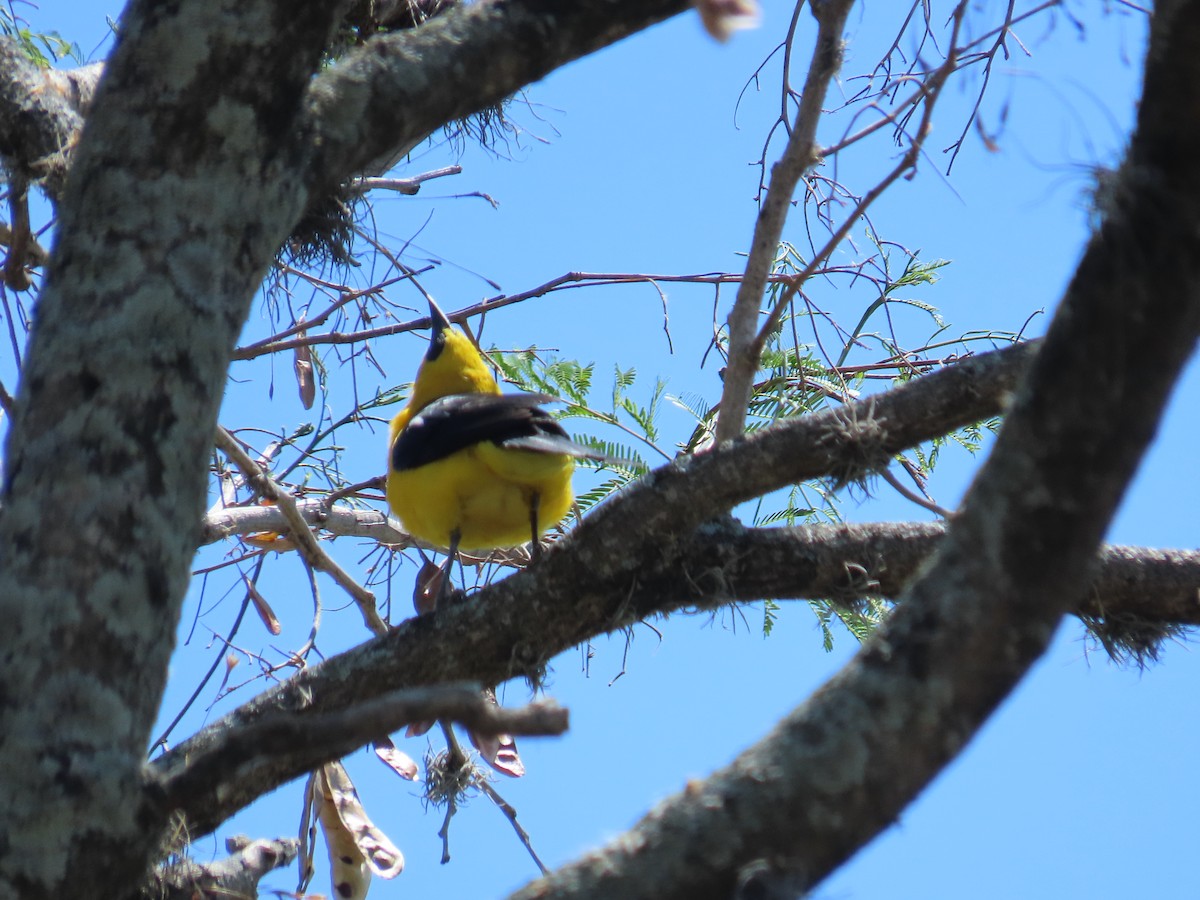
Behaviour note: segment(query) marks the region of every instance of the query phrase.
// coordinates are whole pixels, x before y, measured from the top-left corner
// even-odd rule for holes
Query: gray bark
[[[724,526],[710,522],[739,503],[786,484],[835,472],[845,478],[861,476],[906,448],[1001,410],[1034,352],[1033,344],[984,354],[846,408],[782,423],[707,454],[681,458],[655,471],[598,508],[530,570],[483,589],[467,602],[440,610],[438,615],[405,622],[390,634],[302,672],[288,682],[259,696],[154,761],[177,807],[185,813],[194,835],[204,834],[254,798],[301,773],[295,760],[263,758],[243,767],[219,785],[189,777],[186,761],[218,739],[225,728],[249,727],[263,715],[279,708],[317,714],[370,698],[385,685],[398,689],[466,677],[490,685],[516,676],[536,679],[549,658],[591,637],[632,624],[679,595],[639,592],[640,584],[660,586],[697,576],[681,567],[692,536],[700,540]],[[371,679],[357,678],[356,673],[371,671]]]
[[[934,557],[893,614],[849,665],[730,766],[662,803],[625,836],[519,891],[515,897],[727,898],[748,884],[766,881],[799,893],[810,889],[888,825],[964,745],[1044,650],[1062,614],[1082,597],[1098,543],[1157,425],[1167,396],[1200,333],[1200,167],[1200,37],[1200,3],[1180,3],[1153,31],[1137,125],[1114,200],[1091,242],[995,445]]]
[[[701,530],[690,536],[673,569],[657,581],[640,581],[628,599],[636,615],[649,616],[693,607],[711,608],[727,603],[785,599],[852,601],[870,597],[898,598],[910,579],[935,550],[946,529],[942,523],[874,523],[840,526],[799,526],[792,528],[746,528],[730,520],[725,527]],[[1099,567],[1088,593],[1072,611],[1085,620],[1136,621],[1147,627],[1200,626],[1200,552],[1132,546],[1105,546],[1099,556]],[[398,546],[413,546],[413,539],[398,529],[378,510],[336,506],[328,510],[322,500],[297,505],[306,523],[334,536],[364,538]],[[232,507],[205,516],[205,536],[211,540],[266,531],[282,532],[288,525],[275,507]],[[528,562],[514,550],[508,562],[517,567]],[[491,562],[505,562],[503,554],[489,556]]]
[[[313,78],[336,19],[337,4],[267,0],[133,2],[122,17],[121,34],[82,132],[63,105],[43,111],[51,152],[78,137],[60,207],[59,225],[9,433],[0,519],[0,613],[6,624],[0,664],[0,833],[0,896],[76,896],[81,876],[94,896],[121,896],[145,874],[169,811],[143,764],[203,510],[205,465],[233,343],[268,264],[308,201],[309,190],[347,178],[358,161],[514,91],[531,78],[680,10],[682,3],[498,3],[464,12],[412,52],[400,38],[365,47],[354,61]],[[442,79],[411,85],[419,55],[421,70],[461,70],[451,97]],[[353,109],[376,120],[372,126],[338,113]],[[58,523],[72,522],[70,541]]]
[[[132,5],[75,155],[60,209],[58,232],[25,364],[7,449],[0,542],[6,549],[0,580],[0,614],[7,624],[0,662],[0,758],[7,776],[0,784],[0,894],[41,897],[72,895],[81,876],[99,896],[118,896],[144,874],[166,820],[166,809],[143,786],[143,763],[150,725],[159,705],[205,496],[204,471],[230,353],[256,287],[301,198],[287,179],[289,161],[281,154],[332,21],[326,4],[231,3],[218,5],[150,4]],[[243,70],[254,60],[260,77],[214,77]],[[71,520],[76,537],[65,542],[58,522]]]
[[[493,2],[457,11],[410,35],[380,37],[313,79],[337,10],[311,1],[134,2],[83,132],[55,109],[50,150],[79,135],[62,199],[59,230],[10,432],[0,513],[0,615],[6,623],[0,662],[0,850],[0,896],[67,896],[128,894],[148,869],[171,811],[184,813],[194,836],[207,832],[241,806],[314,763],[285,755],[251,758],[221,779],[188,764],[249,735],[368,698],[374,684],[393,689],[468,677],[487,683],[538,672],[553,653],[645,615],[670,583],[711,580],[713,597],[751,575],[691,554],[708,539],[711,556],[739,537],[735,526],[705,522],[774,486],[831,472],[846,480],[866,474],[903,448],[1002,409],[1027,364],[988,373],[997,356],[980,357],[842,411],[789,424],[667,466],[598,511],[532,570],[299,675],[144,768],[142,759],[161,692],[191,555],[200,538],[205,463],[232,345],[270,258],[312,196],[377,158],[579,56],[682,9],[681,1]],[[530,887],[524,896],[728,897],[741,885],[783,881],[798,890],[813,885],[890,821],[963,744],[1040,653],[1064,610],[1083,605],[1100,537],[1138,460],[1200,323],[1200,137],[1178,123],[1200,121],[1200,3],[1177,4],[1169,28],[1155,28],[1138,128],[1114,201],[1024,382],[992,458],[899,611],[849,668],[732,766],[659,807],[624,840]],[[0,117],[15,97],[0,92]]]

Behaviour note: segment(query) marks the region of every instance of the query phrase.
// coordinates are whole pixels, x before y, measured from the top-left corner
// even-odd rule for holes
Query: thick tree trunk
[[[344,67],[313,80],[338,13],[338,4],[265,0],[135,2],[122,16],[120,36],[82,133],[72,104],[42,104],[38,130],[0,148],[11,157],[23,146],[72,152],[53,255],[41,297],[9,435],[0,521],[0,618],[4,620],[0,673],[0,897],[121,896],[136,883],[152,858],[168,813],[161,793],[143,772],[148,733],[158,706],[204,506],[204,473],[233,344],[272,257],[308,202],[308,190],[341,182],[358,163],[496,100],[562,64],[677,12],[683,2],[496,3],[454,13],[436,34],[421,37],[420,59],[407,50],[409,35],[371,41]],[[0,93],[0,114],[21,106],[20,84]],[[459,73],[458,81],[437,78],[437,66]]]

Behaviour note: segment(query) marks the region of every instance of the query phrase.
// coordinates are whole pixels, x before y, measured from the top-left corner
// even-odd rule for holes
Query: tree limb
[[[689,605],[703,608],[764,599],[854,600],[870,596],[898,599],[906,583],[934,550],[946,531],[943,523],[873,523],[854,525],[818,525],[787,528],[749,528],[732,521],[697,531],[681,550],[675,567],[655,581],[643,580],[629,597],[633,615],[641,617],[671,612]],[[1091,591],[1072,612],[1086,620],[1135,620],[1144,624],[1200,626],[1200,552],[1110,545],[1103,547]],[[296,505],[304,520],[334,536],[364,538],[393,545],[410,546],[411,538],[395,528],[380,511],[339,506],[328,509],[316,500]],[[237,534],[282,530],[287,524],[282,512],[271,507],[252,506],[226,509],[206,515],[205,533],[214,540]]]
[[[160,786],[171,809],[212,802],[222,789],[224,773],[282,758],[306,772],[343,756],[409,723],[432,720],[456,721],[479,735],[510,734],[532,736],[560,735],[568,729],[568,713],[553,701],[541,701],[519,708],[501,708],[480,692],[479,684],[449,684],[397,691],[318,716],[283,710],[244,729],[229,730],[201,753],[189,759],[187,766]]]
[[[754,529],[729,521],[702,527],[681,552],[674,568],[637,583],[625,598],[626,616],[636,619],[764,599],[832,599],[847,602],[867,596],[900,597],[906,583],[928,561],[944,538],[946,527],[939,523],[877,523],[866,525]],[[245,763],[300,775],[321,762],[344,754],[415,714],[391,711],[387,697],[352,706],[348,710],[312,715],[302,712],[276,714],[266,710],[242,724],[217,723],[211,747],[202,738],[184,766],[173,770],[164,787],[174,807],[185,809],[206,808],[213,799],[244,788],[228,776]],[[1141,627],[1160,637],[1172,626],[1200,626],[1200,552],[1113,546],[1103,548],[1092,587],[1072,611],[1096,629],[1096,623],[1113,623],[1100,639]],[[377,721],[364,727],[327,724],[344,715],[359,721],[374,715],[376,706],[392,715],[393,726],[385,728]],[[437,658],[449,649],[424,637],[395,651]],[[475,729],[470,719],[428,709],[416,718],[452,717]],[[240,752],[237,765],[227,764],[227,746],[255,748],[254,752]],[[386,676],[360,669],[354,677],[356,683],[374,682]],[[334,745],[308,738],[301,735],[337,735]],[[506,723],[498,726],[523,735],[523,725]],[[261,736],[279,731],[281,740],[267,740]],[[308,686],[323,691],[321,679]],[[218,765],[207,765],[205,759],[222,760]]]
[[[336,67],[317,76],[340,6],[312,0],[224,0],[220,3],[132,1],[122,17],[121,39],[108,60],[62,193],[56,243],[43,288],[6,448],[0,523],[0,615],[8,622],[0,664],[0,755],[6,770],[28,773],[5,783],[0,802],[7,852],[0,855],[0,895],[60,896],[68,879],[85,870],[95,894],[115,897],[144,874],[167,816],[153,787],[142,792],[143,757],[162,690],[205,498],[205,465],[233,344],[271,259],[306,207],[312,185],[337,184],[353,174],[363,148],[385,148],[521,88],[528,80],[684,8],[684,2],[478,3],[417,42],[421,60],[398,37],[363,52],[368,70]],[[62,112],[48,147],[11,146],[33,163],[68,144],[75,122]],[[80,539],[65,543],[45,510],[59,509],[73,521]],[[9,107],[30,103],[37,85],[10,82]],[[8,69],[21,69],[6,44]]]
[[[819,160],[816,132],[828,86],[841,67],[844,26],[854,0],[831,0],[812,4],[812,13],[818,24],[813,53],[796,115],[784,153],[772,168],[769,185],[756,222],[744,279],[739,286],[733,308],[728,318],[729,352],[717,428],[717,442],[731,440],[743,432],[754,376],[758,369],[762,346],[757,341],[759,312],[767,282],[778,251],[784,225],[800,177]]]
[[[1154,432],[1167,397],[1200,332],[1200,129],[1178,126],[1200,115],[1200,3],[1181,3],[1160,11],[1154,23],[1137,126],[1119,183],[994,447],[932,561],[904,595],[902,602],[850,664],[731,765],[664,802],[618,840],[516,893],[517,898],[727,898],[763,867],[785,874],[790,891],[804,894],[888,825],[964,745],[1045,649],[1063,613],[1081,598],[1100,538]]]
[[[857,403],[776,425],[702,455],[682,457],[654,471],[588,516],[578,528],[548,551],[538,565],[480,591],[464,603],[440,608],[437,614],[401,623],[393,633],[340,655],[255,698],[154,761],[154,769],[168,779],[178,777],[188,759],[229,728],[242,726],[277,708],[328,712],[380,691],[467,678],[491,685],[521,674],[536,678],[545,661],[583,640],[625,626],[656,610],[638,608],[639,585],[664,583],[677,576],[679,561],[697,527],[742,502],[794,481],[828,475],[859,477],[905,448],[1003,410],[1037,345],[1027,343],[976,356]],[[183,809],[193,834],[202,835],[259,795],[300,774],[293,766],[266,762],[233,772],[216,803],[190,805]]]
[[[226,849],[231,855],[223,859],[201,864],[187,858],[168,862],[155,871],[144,894],[160,900],[195,900],[199,898],[253,898],[259,896],[259,881],[272,871],[288,865],[296,858],[299,843],[294,837],[271,840],[251,840],[243,835],[226,840]]]
[[[580,0],[570,3],[547,3],[536,0],[504,0],[466,5],[448,11],[416,29],[375,36],[315,79],[309,93],[307,123],[297,137],[305,153],[311,153],[306,184],[317,196],[350,173],[362,172],[372,161],[416,144],[446,123],[494,105],[557,68],[689,8],[686,0]]]
[[[652,582],[643,582],[629,600],[631,607],[646,615],[673,611],[687,604],[706,609],[727,603],[767,599],[828,600],[850,604],[865,597],[901,598],[905,587],[933,555],[944,538],[947,526],[941,523],[875,523],[860,525],[759,529],[745,528],[733,522],[699,531],[680,558],[677,572]],[[1154,656],[1156,643],[1181,628],[1200,626],[1200,551],[1105,545],[1099,552],[1090,586],[1071,608],[1113,655]]]

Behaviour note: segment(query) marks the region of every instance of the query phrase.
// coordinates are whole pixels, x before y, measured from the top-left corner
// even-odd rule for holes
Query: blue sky
[[[688,15],[564,69],[526,91],[531,108],[512,112],[529,133],[501,157],[469,147],[460,157],[444,145],[418,151],[403,175],[461,161],[463,175],[429,183],[417,198],[382,198],[375,210],[393,247],[416,236],[408,261],[427,255],[447,262],[424,282],[449,310],[495,294],[474,271],[516,293],[569,271],[682,273],[736,270],[754,221],[755,160],[777,103],[777,65],[737,108],[739,92],[782,35],[791,8],[768,3],[762,28],[717,46]],[[1162,663],[1143,672],[1117,668],[1085,642],[1078,622],[1066,621],[1053,647],[965,752],[888,831],[815,891],[820,898],[1195,897],[1191,855],[1200,790],[1189,776],[1200,727],[1197,656],[1187,644],[1170,645]],[[956,137],[977,85],[971,78],[949,89],[917,179],[897,184],[873,212],[878,229],[892,240],[950,262],[936,284],[912,292],[939,309],[955,334],[977,328],[1018,329],[1036,309],[1053,310],[1086,240],[1089,167],[1115,162],[1133,117],[1144,27],[1137,15],[1115,12],[1085,17],[1085,34],[1060,17],[1018,30],[1029,52],[1000,62],[982,112],[989,129],[1007,121],[993,153],[971,132],[949,178],[940,149]],[[635,630],[627,653],[623,638],[598,640],[586,675],[579,650],[555,659],[548,693],[572,709],[572,730],[565,739],[521,742],[529,776],[495,785],[515,805],[542,858],[553,867],[630,826],[650,804],[729,761],[832,674],[855,649],[848,635],[826,654],[807,605],[789,604],[771,638],[762,638],[758,608],[711,617],[678,617]],[[645,285],[561,292],[491,316],[484,343],[555,348],[567,357],[638,368],[643,400],[657,375],[669,379],[669,391],[718,397],[715,362],[700,367],[712,320],[712,290],[684,285],[667,289],[674,354],[669,354],[658,293]],[[452,827],[452,863],[439,866],[441,813],[423,813],[415,786],[394,780],[366,753],[348,761],[369,813],[405,852],[408,868],[394,883],[374,885],[372,896],[499,897],[537,874],[503,817],[482,797],[460,811]],[[1197,546],[1194,406],[1200,395],[1200,371],[1193,365],[1109,535],[1114,542],[1190,548]],[[309,418],[293,397],[289,359],[238,369],[222,423],[289,429]],[[287,630],[273,639],[252,621],[236,641],[248,649],[297,646],[308,632],[310,603],[298,565],[284,559],[264,585]],[[198,636],[178,654],[164,711],[172,714],[218,651],[205,629],[226,630],[237,606],[210,583]],[[27,13],[35,29],[56,29],[88,50],[102,40],[110,7],[70,0]],[[846,74],[869,65],[896,27],[888,4],[861,5],[851,19]],[[301,795],[295,784],[276,792],[220,833],[294,834]],[[851,521],[929,517],[881,486],[877,498],[849,497],[842,512]],[[405,334],[375,346],[389,385],[411,379],[425,339]],[[961,452],[947,455],[932,484],[940,503],[954,506],[977,462]],[[383,456],[381,432],[345,436],[351,479],[376,475]],[[353,609],[329,610],[320,645],[329,653],[365,638]],[[841,174],[865,189],[897,151],[878,144],[842,164]],[[853,324],[857,295],[831,284],[817,299]],[[335,416],[349,409],[349,379],[335,368],[329,403]],[[664,445],[686,438],[687,418],[668,409],[663,418]],[[343,540],[335,549],[343,565],[354,566],[366,549]],[[500,206],[452,195],[485,190]],[[295,877],[287,871],[268,883],[290,891]],[[245,691],[214,707],[214,715],[250,697]],[[257,309],[246,335],[267,333]],[[422,738],[400,744],[415,757],[426,747]],[[524,686],[509,685],[507,701],[524,701]],[[830,122],[822,140],[835,140],[845,125]],[[194,591],[183,624],[188,629],[200,596]],[[179,736],[203,723],[198,710]],[[326,603],[342,606],[327,582]],[[329,890],[322,872],[311,890]],[[787,236],[803,240],[794,221]]]

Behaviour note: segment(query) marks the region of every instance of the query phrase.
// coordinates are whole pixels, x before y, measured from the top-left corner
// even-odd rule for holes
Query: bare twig
[[[950,48],[945,61],[927,80],[921,87],[925,97],[921,122],[904,155],[894,168],[858,201],[854,208],[800,273],[793,276],[755,337],[749,351],[756,367],[763,347],[802,287],[822,266],[872,204],[899,178],[914,169],[921,154],[924,143],[932,129],[932,114],[944,83],[957,67],[956,43],[966,7],[961,3],[956,10]],[[729,390],[728,375],[726,381],[726,395]],[[731,325],[731,352],[732,356],[732,329]]]
[[[671,275],[647,273],[604,273],[568,272],[526,291],[487,299],[447,315],[450,321],[461,324],[468,319],[491,311],[562,290],[578,289],[582,287],[645,283],[687,283],[716,285],[742,282],[746,276],[741,273],[708,273]],[[326,344],[343,345],[425,329],[430,325],[428,317],[421,317],[410,321],[351,332],[335,332],[308,335],[305,339],[285,339],[288,335],[298,333],[298,328],[235,350],[232,358],[240,360],[291,350],[298,346]],[[768,276],[768,283],[785,283],[788,276]]]
[[[441,168],[406,178],[361,177],[351,181],[351,188],[358,193],[365,193],[377,189],[394,191],[406,195],[416,195],[424,182],[437,178],[453,175],[461,174],[463,168],[457,164]]]
[[[294,349],[302,346],[306,347],[321,341],[302,338],[292,341],[288,339],[324,324],[332,314],[346,305],[363,297],[381,293],[384,289],[402,281],[410,279],[430,270],[433,266],[427,266],[417,270],[412,270],[361,290],[346,290],[331,284],[323,285],[330,288],[342,290],[342,296],[315,315],[282,331],[235,351],[235,359],[250,359],[266,353],[279,351],[264,348],[287,342],[287,346],[281,349]]]
[[[267,498],[274,501],[284,516],[298,549],[313,568],[326,572],[347,591],[358,606],[368,628],[377,635],[386,634],[387,626],[377,612],[374,595],[361,586],[321,548],[313,533],[297,509],[294,498],[284,490],[261,468],[254,462],[230,433],[222,427],[217,427],[216,444],[244,474],[248,480]]]
[[[160,748],[165,748],[172,732],[195,702],[218,668],[225,660],[228,643],[236,635],[250,603],[250,597],[247,591],[226,639],[221,642],[221,647],[209,668],[189,697],[182,705],[155,741],[151,744],[149,752],[151,756]],[[254,576],[255,580],[262,571],[262,556],[257,561]]]
[[[929,499],[911,490],[906,486],[890,471],[882,468],[879,472],[880,477],[907,500],[944,518],[949,518],[951,512]]]
[[[777,250],[796,186],[802,175],[819,159],[815,133],[828,87],[840,67],[842,58],[842,33],[853,0],[831,0],[812,8],[819,25],[813,54],[793,128],[783,154],[772,170],[769,187],[757,220],[746,272],[728,319],[730,348],[716,433],[718,445],[741,435],[745,426],[746,412],[761,351],[757,340],[759,311],[768,276]]]
[[[945,150],[951,154],[946,173],[949,174],[961,148],[963,141],[971,126],[975,121],[990,82],[996,54],[1002,50],[1008,55],[1006,40],[1013,22],[1015,7],[1015,0],[1008,0],[1004,24],[996,32],[996,36],[991,48],[980,57],[984,60],[983,81],[972,109],[964,124],[960,136]]]
[[[455,734],[451,723],[441,719],[439,725],[446,741],[445,766],[452,772],[456,773],[470,769],[472,773],[468,783],[476,785],[485,779],[477,776],[468,756],[462,749]],[[445,796],[447,808],[442,825],[437,833],[441,839],[443,850],[440,862],[445,866],[451,859],[449,839],[451,822],[458,809],[459,791],[448,791]]]
[[[165,774],[163,786],[169,804],[175,805],[197,792],[209,791],[224,777],[220,774],[267,759],[284,757],[306,770],[346,755],[382,734],[390,733],[411,722],[434,719],[459,722],[482,733],[506,733],[533,736],[557,736],[568,730],[569,712],[552,701],[538,701],[519,708],[502,708],[485,701],[477,684],[459,683],[396,691],[368,701],[331,712],[315,714],[304,711],[276,711],[254,724],[228,730],[202,753],[192,755]]]
[[[509,821],[519,839],[535,863],[544,875],[549,871],[534,849],[529,835],[518,821],[516,809],[502,797],[488,781],[482,779],[479,783],[480,790],[496,805]]]

